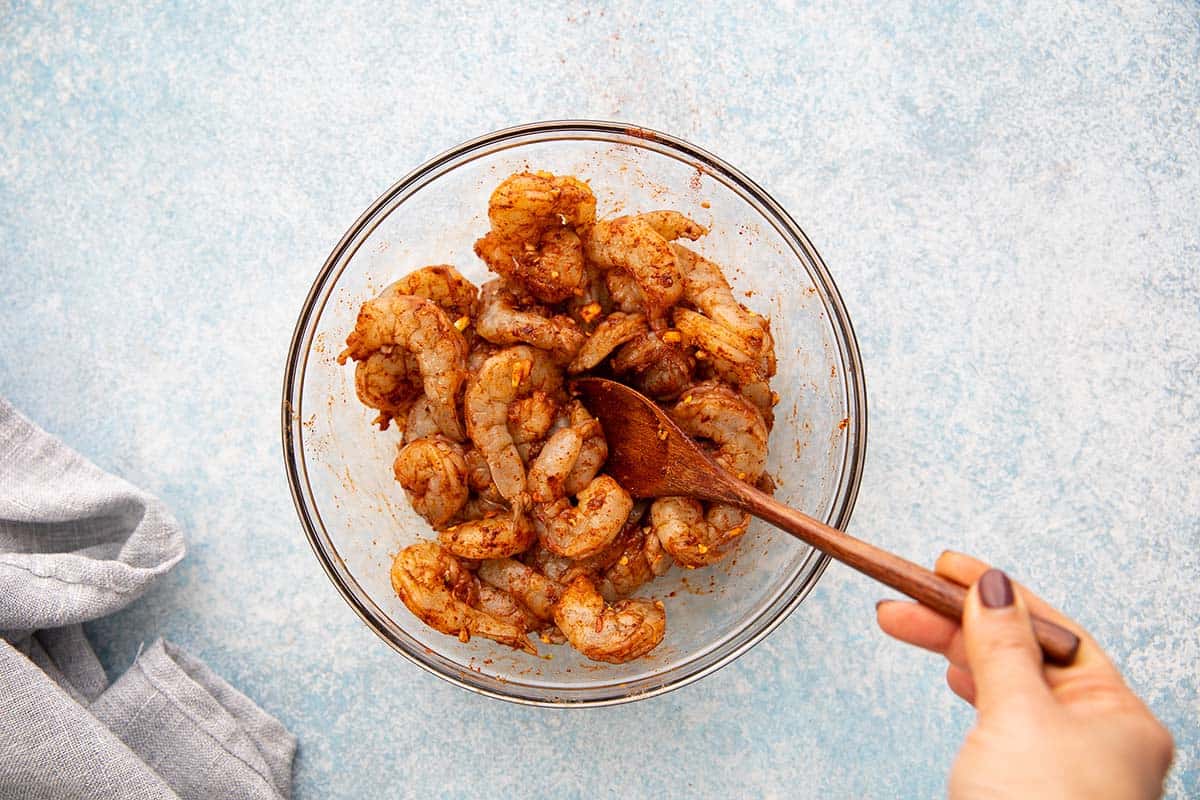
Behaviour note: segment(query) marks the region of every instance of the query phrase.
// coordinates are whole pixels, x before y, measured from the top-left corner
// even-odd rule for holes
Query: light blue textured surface
[[[545,117],[617,118],[669,131],[721,155],[760,181],[800,221],[832,269],[860,335],[872,407],[868,468],[852,529],[926,563],[948,545],[986,556],[1035,586],[1094,631],[1179,740],[1172,795],[1200,795],[1197,670],[1200,662],[1200,389],[1200,26],[1194,5],[953,3],[937,9],[836,2],[751,9],[728,1],[705,10],[452,4],[329,8],[307,1],[286,12],[250,6],[82,12],[67,4],[10,6],[0,21],[0,394],[102,465],[160,494],[187,526],[191,554],[170,577],[130,610],[89,630],[110,670],[124,670],[142,642],[163,634],[206,660],[298,733],[297,798],[500,794],[611,796],[919,797],[937,795],[971,714],[943,688],[936,659],[886,641],[872,626],[877,587],[835,565],[796,614],[753,652],[713,677],[665,697],[614,709],[568,712],[527,709],[471,696],[408,665],[362,627],[320,571],[301,535],[280,466],[278,395],[288,336],[315,271],[353,219],[390,183],[436,152],[488,130]]]

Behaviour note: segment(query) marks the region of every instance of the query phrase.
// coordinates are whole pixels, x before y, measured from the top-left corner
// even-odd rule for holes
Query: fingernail
[[[980,578],[978,582],[978,589],[980,601],[985,607],[994,609],[1010,607],[1014,601],[1014,594],[1011,582],[1008,577],[1003,571],[996,569],[988,569]]]

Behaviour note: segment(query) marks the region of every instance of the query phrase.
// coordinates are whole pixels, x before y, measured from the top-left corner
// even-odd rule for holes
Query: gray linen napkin
[[[0,398],[0,798],[130,798],[289,798],[295,738],[276,720],[181,649],[160,640],[142,652],[128,671],[110,686],[80,624],[110,614],[129,604],[183,557],[185,550],[180,526],[158,500],[95,466],[22,416]]]

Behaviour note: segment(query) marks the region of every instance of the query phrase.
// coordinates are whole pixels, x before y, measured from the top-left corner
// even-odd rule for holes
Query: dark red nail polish
[[[995,569],[989,569],[980,578],[978,582],[978,590],[981,603],[988,608],[1005,608],[1011,606],[1015,599],[1011,581],[1003,571]]]

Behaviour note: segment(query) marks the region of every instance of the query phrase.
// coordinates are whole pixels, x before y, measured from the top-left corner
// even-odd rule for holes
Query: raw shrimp
[[[527,291],[541,301],[553,303],[563,301],[583,289],[587,280],[584,261],[582,241],[575,232],[566,228],[549,229],[542,235],[533,258],[518,260],[523,268],[518,273],[518,278]]]
[[[405,423],[403,441],[407,443],[439,433],[439,429],[436,421],[433,416],[433,408],[427,399],[422,395],[412,406],[408,412]]]
[[[623,663],[639,657],[654,649],[664,638],[666,620],[662,602],[640,599],[630,599],[608,606],[591,580],[585,576],[578,576],[570,583],[554,609],[554,620],[573,647],[590,660],[614,663]]]
[[[601,593],[607,600],[612,601],[630,593],[636,588],[654,576],[645,552],[648,532],[641,523],[650,504],[644,500],[636,502],[621,531],[609,545],[599,552],[587,558],[570,562],[574,570],[568,577],[572,578],[577,574],[586,574],[598,581]],[[665,565],[661,564],[664,558],[659,558],[654,562],[665,569],[669,567],[669,556]],[[620,596],[613,588],[614,582],[620,585],[622,590]],[[662,547],[656,547],[654,552],[660,552]],[[570,579],[559,578],[566,583]]]
[[[516,400],[508,408],[508,429],[524,463],[528,463],[534,454],[533,450],[538,448],[554,422],[559,410],[559,403],[545,392],[534,391],[530,396]]]
[[[601,475],[592,480],[576,497],[578,505],[573,505],[568,497],[564,497],[547,504],[536,504],[532,513],[541,543],[548,549],[560,555],[575,559],[585,558],[602,550],[613,541],[622,529],[633,507],[633,499],[611,476]]]
[[[535,297],[546,302],[559,302],[581,291],[587,279],[581,242],[573,229],[589,225],[595,220],[595,198],[587,184],[571,176],[559,176],[541,172],[515,174],[506,179],[490,196],[488,214],[493,228],[475,243],[475,252],[494,271],[521,286]]]
[[[546,548],[539,542],[536,542],[524,556],[526,564],[554,582],[565,585],[578,574],[592,574],[589,570],[590,559],[585,561],[576,561],[556,554]]]
[[[468,373],[477,373],[486,359],[498,352],[503,348],[480,338],[477,338],[472,346],[467,358],[467,367]]]
[[[340,364],[348,357],[360,362],[379,352],[391,356],[397,352],[412,354],[421,377],[423,388],[441,433],[456,441],[463,441],[463,432],[457,414],[457,397],[466,375],[465,365],[467,352],[465,340],[440,308],[430,301],[409,295],[386,294],[365,303],[360,310],[355,329],[346,339],[347,348],[338,358]]]
[[[679,426],[691,436],[712,442],[716,448],[714,457],[725,469],[738,478],[753,483],[764,472],[766,464],[768,431],[759,410],[746,399],[725,386],[715,382],[704,382],[686,391],[682,399],[668,411]]]
[[[425,438],[418,438],[400,448],[393,464],[395,478],[403,487],[414,510],[428,521],[435,529],[444,525],[456,516],[468,498],[469,491],[467,466],[461,446],[436,434]]]
[[[731,550],[731,545],[744,534],[749,523],[749,515],[731,506],[711,503],[706,512],[701,501],[685,497],[664,497],[655,500],[650,509],[650,522],[653,533],[665,551],[683,566],[693,568],[705,566],[720,560]]]
[[[574,400],[569,407],[569,419],[572,427],[576,429],[582,439],[580,450],[574,464],[566,478],[563,488],[568,495],[578,494],[596,477],[608,457],[607,443],[601,426],[580,401]]]
[[[654,578],[667,572],[672,564],[670,557],[663,549],[658,537],[641,525],[640,521],[628,529],[629,535],[623,536],[622,549],[617,559],[603,570],[600,592],[610,602],[629,595]]]
[[[747,343],[737,334],[705,316],[683,308],[676,308],[674,314],[675,324],[687,343],[703,351],[708,368],[719,378],[740,388],[742,394],[752,402],[762,415],[768,426],[773,423],[773,408],[775,400],[767,382],[774,369],[773,348],[767,348],[770,356],[750,352]]]
[[[635,279],[628,273],[620,269],[610,269],[605,274],[604,278],[606,290],[616,308],[626,313],[640,313],[646,309],[646,300]]]
[[[510,508],[502,501],[493,500],[486,496],[472,494],[459,512],[457,521],[473,521],[495,517],[501,514],[511,514]]]
[[[607,275],[617,273],[616,269],[605,272],[585,262],[585,280],[581,290],[570,297],[567,302],[568,311],[577,322],[586,327],[591,325],[597,319],[613,311],[613,300],[608,290],[606,281]]]
[[[465,450],[464,456],[467,467],[467,476],[468,484],[472,492],[482,499],[498,507],[503,504],[503,498],[495,486],[485,457],[479,449],[474,446]]]
[[[478,575],[480,580],[510,594],[542,620],[552,620],[554,606],[559,600],[563,591],[563,586],[547,577],[532,567],[510,558],[483,561],[479,568]]]
[[[635,388],[654,399],[667,400],[676,396],[691,383],[696,363],[692,356],[682,347],[670,345],[662,339],[658,333],[651,331],[636,337],[621,347],[610,362],[613,373],[623,377]]]
[[[639,335],[649,330],[643,315],[614,312],[605,318],[594,330],[580,349],[566,370],[570,373],[575,374],[594,368],[619,346]]]
[[[576,228],[591,224],[595,219],[596,200],[588,184],[572,176],[557,176],[547,172],[514,174],[501,183],[493,192],[489,200],[488,215],[494,232],[505,238],[535,243],[545,230],[565,225]]]
[[[531,545],[537,535],[527,516],[522,513],[503,513],[471,521],[466,521],[439,531],[439,541],[447,550],[459,557],[473,560],[505,558],[524,551]]]
[[[743,306],[734,298],[731,288],[719,266],[686,247],[676,243],[672,244],[684,283],[683,298],[714,322],[725,327],[742,339],[750,353],[759,353],[771,361],[760,366],[768,378],[774,374],[774,349],[768,322],[765,318]]]
[[[608,448],[600,424],[578,400],[571,402],[568,414],[555,423],[560,426],[546,442],[528,472],[528,484],[531,497],[535,502],[548,503],[568,495],[578,494],[594,480],[608,455]]]
[[[617,268],[625,270],[633,277],[645,298],[647,312],[653,321],[680,299],[684,287],[669,241],[681,237],[695,240],[705,234],[706,230],[683,215],[672,211],[658,211],[597,222],[585,232],[585,253],[589,261],[603,268]]]
[[[382,294],[403,294],[417,296],[431,301],[443,309],[452,321],[457,321],[464,317],[469,321],[475,317],[478,297],[478,288],[458,272],[456,268],[450,265],[431,265],[416,270],[387,286]]]
[[[478,597],[477,608],[493,617],[521,627],[527,631],[533,631],[545,627],[545,621],[540,619],[526,608],[515,598],[509,593],[485,583],[481,582],[478,588]]]
[[[573,426],[559,429],[548,439],[529,469],[527,475],[527,485],[531,499],[536,503],[550,503],[566,495],[565,482],[579,456],[583,441],[583,435]]]
[[[403,417],[416,399],[422,395],[423,388],[413,358],[407,353],[395,353],[388,355],[378,352],[357,363],[355,371],[355,383],[357,398],[367,407],[377,409],[380,413],[371,423],[379,425],[381,430],[387,430],[392,419]]]
[[[708,231],[705,227],[695,222],[682,213],[672,210],[659,210],[638,214],[638,218],[646,223],[660,236],[665,240],[671,241],[683,238],[694,241],[706,235]]]
[[[523,626],[496,617],[472,607],[471,602],[478,602],[478,591],[475,579],[455,557],[435,542],[423,541],[405,548],[394,558],[391,569],[391,582],[394,590],[409,610],[426,624],[443,633],[455,635],[465,643],[473,635],[478,635],[536,655],[536,650],[529,640]]]
[[[537,391],[553,394],[561,388],[562,374],[542,351],[523,345],[518,345],[501,351],[487,359],[477,373],[468,380],[464,403],[466,422],[471,439],[486,458],[494,482],[501,495],[519,511],[527,501],[525,467],[508,426],[508,411],[510,404]]]
[[[735,332],[699,313],[683,308],[675,308],[673,316],[676,327],[689,345],[702,349],[710,359],[718,359],[727,365],[723,371],[731,379],[741,383],[769,378],[762,357],[750,348],[745,340]]]
[[[570,317],[561,315],[544,316],[536,310],[520,310],[515,297],[498,278],[483,285],[481,294],[480,311],[476,325],[476,332],[483,338],[493,343],[505,345],[527,343],[549,352],[558,363],[569,363],[584,342],[585,337]]]
[[[493,231],[475,242],[475,252],[491,270],[543,302],[556,303],[573,296],[584,289],[587,279],[581,239],[569,228],[552,228],[541,235],[540,240],[531,241],[507,238]]]

